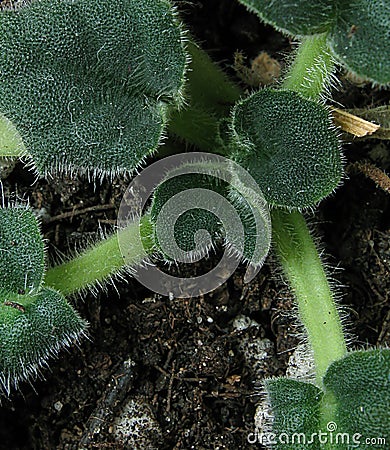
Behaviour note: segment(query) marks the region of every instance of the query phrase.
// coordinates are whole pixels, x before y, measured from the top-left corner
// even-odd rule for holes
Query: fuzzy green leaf
[[[51,355],[56,355],[61,348],[69,345],[85,332],[86,324],[66,301],[64,297],[54,290],[41,287],[44,274],[44,245],[36,218],[30,210],[21,206],[0,208],[0,374],[0,386],[9,394],[11,387],[18,387],[19,382],[37,375],[40,367],[44,366]]]
[[[251,11],[255,13],[265,22],[280,31],[293,36],[299,36],[315,34],[324,32],[329,29],[335,14],[334,0],[321,0],[314,2],[310,0],[298,0],[293,2],[284,0],[238,0]]]
[[[24,295],[0,293],[1,300],[0,305],[0,384],[4,390],[9,394],[11,387],[18,387],[19,382],[37,376],[39,369],[47,364],[47,359],[51,356],[56,356],[60,349],[69,346],[85,332],[86,324],[72,307],[68,304],[63,296],[52,289],[44,288],[39,293],[31,295]]]
[[[330,365],[323,379],[324,393],[317,387],[311,384],[284,378],[266,381],[266,387],[274,416],[273,425],[273,434],[275,432],[276,450],[297,450],[325,449],[344,450],[351,448],[364,449],[369,441],[371,448],[384,448],[390,439],[390,349],[376,349],[374,350],[352,352]]]
[[[59,169],[109,173],[136,168],[145,157],[157,148],[163,132],[168,104],[180,101],[184,82],[186,59],[181,28],[169,0],[120,0],[113,2],[106,0],[42,0],[29,3],[15,11],[8,10],[0,11],[0,74],[2,81],[0,85],[0,111],[15,125],[36,168],[41,173]]]
[[[214,193],[225,196],[226,194],[226,183],[220,182],[205,175],[191,173],[171,178],[161,184],[155,191],[151,211],[151,217],[152,223],[156,225],[158,220],[161,220],[161,211],[166,203],[173,198],[173,204],[171,204],[170,213],[165,215],[164,223],[160,224],[161,229],[166,230],[174,226],[173,236],[172,240],[168,239],[161,250],[167,255],[175,255],[174,247],[170,248],[173,243],[185,252],[195,253],[200,253],[205,250],[208,250],[220,240],[222,235],[222,228],[218,216],[218,203],[215,204],[214,211],[191,207],[191,203],[196,201],[199,197],[201,193],[201,189],[206,189],[210,191],[208,195],[210,197]],[[200,230],[205,230],[209,235],[209,239],[203,242],[195,242],[196,234]],[[159,242],[158,236],[156,236],[156,243]],[[184,201],[180,201],[180,194]],[[172,223],[166,223],[167,220]]]
[[[249,171],[258,184],[266,199],[271,205],[300,208],[312,206],[331,193],[339,184],[342,174],[341,149],[338,135],[331,123],[328,110],[320,104],[304,98],[296,92],[264,89],[248,97],[236,105],[233,111],[231,120],[232,140],[232,158]]]
[[[37,291],[40,287],[44,272],[44,246],[38,225],[37,220],[31,211],[23,207],[17,207],[13,208],[0,208],[0,289],[4,291],[16,293]]]
[[[336,408],[334,421],[341,430],[351,436],[361,434],[360,443],[364,443],[366,438],[383,438],[388,445],[390,441],[390,349],[377,349],[366,351],[358,351],[350,353],[344,358],[333,363],[328,369],[324,378],[324,385],[327,393],[331,393]],[[370,445],[370,448],[384,448],[383,440],[382,444],[378,441],[378,445]],[[356,448],[365,448],[364,445]]]
[[[285,378],[277,378],[279,379],[267,380],[266,387],[274,417],[273,420],[273,432],[276,436],[276,443],[275,448],[278,450],[307,450],[311,449],[315,450],[320,448],[318,441],[314,441],[308,446],[304,439],[308,440],[313,433],[317,433],[320,427],[319,417],[320,403],[323,394],[320,389],[311,384]]]
[[[271,238],[271,222],[266,202],[254,180],[241,168],[240,173],[235,173],[233,168],[237,165],[226,159],[219,157],[226,165],[219,168],[208,162],[190,164],[185,168],[192,173],[172,177],[174,170],[169,174],[170,178],[162,182],[155,191],[151,211],[151,218],[155,231],[155,241],[164,255],[176,261],[181,260],[180,251],[187,252],[186,261],[205,256],[217,244],[222,242],[240,259],[257,268],[261,267],[269,251]],[[246,185],[245,180],[253,183]],[[167,230],[174,230],[173,235]],[[163,246],[160,237],[164,238]]]
[[[346,68],[359,76],[379,84],[390,84],[390,4],[388,0],[361,0],[343,1],[339,0],[337,19],[332,29],[329,41],[331,47],[337,58]]]

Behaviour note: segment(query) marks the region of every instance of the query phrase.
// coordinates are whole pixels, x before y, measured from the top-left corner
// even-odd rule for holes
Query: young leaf
[[[301,0],[292,2],[285,0],[238,0],[243,4],[251,11],[255,13],[265,22],[271,25],[278,30],[284,33],[295,36],[299,36],[315,34],[325,32],[329,29],[335,14],[335,5],[333,0],[321,0],[314,2],[310,0]]]
[[[49,357],[57,354],[60,349],[69,345],[76,339],[85,333],[87,324],[67,302],[63,296],[54,290],[41,287],[44,274],[44,246],[37,221],[32,212],[23,206],[0,208],[0,374],[0,386],[9,394],[11,387],[18,387],[19,382],[37,375],[40,367],[44,366]]]
[[[16,293],[37,291],[40,288],[44,272],[44,246],[38,225],[37,220],[31,211],[23,207],[16,207],[14,208],[0,208],[0,289],[9,292]]]
[[[270,249],[272,230],[271,219],[268,205],[262,192],[259,187],[246,171],[242,169],[234,174],[235,176],[229,186],[228,198],[236,210],[243,227],[245,239],[243,245],[240,241],[238,235],[234,234],[225,237],[225,244],[233,251],[242,255],[241,258],[250,265],[243,281],[249,282],[262,266],[267,256]]]
[[[374,350],[352,352],[344,358],[333,363],[328,369],[324,378],[324,385],[327,393],[330,393],[336,407],[335,416],[335,421],[341,430],[351,436],[355,434],[361,435],[360,441],[364,443],[366,438],[382,438],[386,443],[390,442],[390,349],[376,349]],[[372,448],[384,448],[382,444]]]
[[[275,435],[275,448],[279,450],[314,449],[331,448],[335,450],[344,450],[348,448],[363,448],[368,441],[372,448],[383,448],[390,438],[390,349],[376,349],[365,351],[354,351],[330,365],[323,379],[324,391],[311,384],[284,378],[266,381],[266,387],[274,417],[272,430]]]
[[[48,288],[43,288],[39,293],[22,295],[0,292],[0,386],[9,394],[11,387],[17,388],[20,382],[37,376],[41,367],[46,366],[49,358],[58,354],[59,350],[70,345],[85,333],[86,323],[58,292]]]
[[[267,204],[258,186],[249,173],[230,160],[219,156],[199,153],[204,160],[192,161],[168,172],[167,177],[155,190],[151,211],[151,218],[155,231],[155,240],[164,255],[170,259],[180,261],[182,252],[187,252],[186,261],[205,256],[217,243],[223,242],[230,252],[240,260],[248,262],[256,271],[262,266],[270,248],[271,234],[271,222]],[[168,230],[174,230],[171,234]]]
[[[0,112],[15,125],[38,172],[43,173],[57,169],[113,173],[123,170],[133,171],[148,154],[157,148],[163,132],[168,104],[181,101],[186,63],[182,29],[168,0],[119,0],[114,2],[107,0],[43,0],[38,2],[30,2],[15,10],[0,11],[0,74],[2,81],[0,85]]]
[[[374,1],[370,0],[359,0],[347,1],[338,0],[337,4],[338,14],[330,34],[329,43],[339,62],[358,76],[383,85],[390,83],[390,2],[383,0]]]
[[[178,256],[174,258],[176,245],[183,251],[195,256],[209,250],[222,238],[222,227],[218,216],[219,202],[215,202],[214,210],[194,207],[201,195],[207,188],[208,205],[211,206],[212,194],[226,196],[226,184],[202,174],[191,173],[171,178],[161,184],[155,191],[151,211],[151,220],[156,226],[158,221],[163,219],[164,223],[160,223],[159,228],[166,231],[173,227],[173,235],[171,239],[164,239],[163,253],[170,255],[174,259],[179,260]],[[196,243],[196,233],[200,230],[204,230],[209,234],[209,238],[202,242],[199,239]],[[168,201],[171,201],[169,213],[160,214],[169,206]],[[159,236],[156,234],[156,243],[159,243]],[[199,206],[208,206],[204,204]]]
[[[336,130],[332,127],[328,110],[318,103],[304,98],[296,92],[264,89],[243,100],[234,107],[231,120],[232,142],[232,158],[249,171],[258,184],[267,201],[273,205],[297,208],[304,208],[314,205],[333,191],[339,183],[342,175],[342,167],[339,138]]]
[[[320,427],[319,417],[320,407],[320,402],[323,394],[320,389],[311,384],[285,378],[267,380],[266,384],[266,388],[274,416],[272,430],[276,438],[276,444],[275,448],[279,450],[297,450],[320,449],[318,440],[311,442],[309,447],[305,441],[308,441],[313,434],[318,432]]]

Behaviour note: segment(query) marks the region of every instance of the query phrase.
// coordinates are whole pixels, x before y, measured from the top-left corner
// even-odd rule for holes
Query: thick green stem
[[[323,34],[304,37],[295,58],[286,76],[283,84],[283,88],[299,92],[304,96],[316,100],[328,86],[334,66],[334,64],[327,41],[327,33]]]
[[[168,131],[187,143],[194,145],[200,150],[205,152],[224,153],[222,146],[218,139],[219,129],[219,121],[218,116],[192,104],[189,108],[178,111],[173,111],[171,114],[171,120]]]
[[[298,212],[288,212],[277,209],[272,212],[273,234],[276,250],[279,256],[284,270],[297,300],[300,317],[306,329],[309,342],[314,354],[317,383],[321,386],[323,376],[331,363],[345,355],[346,347],[341,322],[330,287],[315,245],[302,215]]]
[[[25,148],[22,141],[20,136],[15,127],[9,120],[0,114],[0,157],[13,157],[17,158],[25,154]]]
[[[220,120],[228,115],[231,107],[241,96],[240,88],[232,83],[204,51],[195,44],[190,42],[188,48],[191,58],[191,63],[189,68],[187,88],[188,104],[182,110],[171,110],[169,132],[204,151],[210,151],[214,153],[225,153],[218,139],[218,129]]]
[[[45,285],[53,288],[59,291],[65,295],[71,294],[94,285],[103,283],[122,271],[127,267],[137,266],[153,249],[153,244],[150,238],[150,223],[148,218],[144,217],[141,221],[141,225],[136,221],[108,238],[87,249],[73,259],[48,270],[45,279]]]
[[[272,214],[275,246],[285,272],[297,300],[300,318],[306,330],[309,344],[313,352],[316,371],[317,384],[321,387],[323,376],[331,363],[345,355],[347,349],[340,319],[330,287],[315,245],[302,215],[298,212],[289,213],[285,211],[275,210]],[[305,97],[316,101],[323,91],[328,87],[334,66],[333,60],[327,42],[327,34],[304,37],[283,84],[283,88],[299,92]]]
[[[229,80],[227,76],[210,58],[205,51],[204,51],[195,44],[190,42],[188,45],[188,50],[191,56],[191,60],[190,69],[188,75],[188,94],[193,103],[220,116],[224,116],[229,113],[230,107],[240,98],[241,94],[240,88]]]

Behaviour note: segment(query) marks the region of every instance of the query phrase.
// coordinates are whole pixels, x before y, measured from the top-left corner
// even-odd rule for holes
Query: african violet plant
[[[266,387],[273,412],[273,431],[276,436],[303,433],[311,442],[274,442],[275,448],[352,448],[344,442],[320,441],[319,432],[330,432],[329,423],[336,423],[338,432],[362,438],[354,447],[363,448],[363,437],[378,436],[390,440],[390,351],[386,349],[351,351],[347,346],[333,291],[301,211],[313,207],[337,188],[344,173],[340,138],[326,105],[336,63],[383,88],[390,83],[389,2],[382,0],[339,0],[301,1],[239,0],[262,19],[287,35],[300,38],[299,48],[280,84],[244,96],[185,34],[170,0],[35,0],[13,9],[0,10],[0,114],[0,156],[24,158],[40,176],[55,173],[86,173],[96,177],[134,171],[159,149],[166,135],[173,135],[202,151],[224,156],[186,159],[185,170],[179,165],[166,169],[147,210],[130,208],[132,218],[117,233],[95,244],[73,259],[47,269],[39,226],[31,211],[20,205],[3,205],[0,214],[0,336],[0,382],[7,393],[21,381],[35,376],[50,356],[84,335],[87,326],[64,297],[104,283],[122,272],[135,270],[146,258],[156,255],[166,261],[176,261],[175,252],[165,246],[158,219],[171,199],[180,199],[181,192],[207,190],[237,210],[243,239],[223,230],[218,208],[202,208],[196,202],[173,223],[163,222],[178,247],[193,261],[220,243],[237,257],[247,262],[255,274],[270,249],[271,226],[274,247],[297,301],[299,314],[314,358],[315,380],[305,382],[283,378],[266,381]],[[205,228],[208,238],[202,241],[196,231]],[[165,153],[175,150],[169,143],[162,148]]]

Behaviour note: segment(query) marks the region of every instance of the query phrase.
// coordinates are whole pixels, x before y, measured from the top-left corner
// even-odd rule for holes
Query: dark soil
[[[156,434],[140,435],[136,448],[183,449],[251,449],[246,436],[254,430],[254,413],[260,398],[263,377],[283,375],[290,355],[299,342],[296,325],[291,315],[292,299],[281,277],[276,262],[271,258],[251,285],[243,285],[244,267],[214,293],[198,298],[170,300],[147,291],[133,280],[118,282],[99,295],[72,299],[82,316],[90,322],[90,338],[60,355],[43,374],[45,379],[21,386],[21,390],[4,399],[0,408],[0,449],[135,448],[114,438],[113,420],[129,398],[144,406],[155,419]],[[390,345],[389,277],[390,259],[389,231],[390,227],[389,196],[360,174],[351,174],[334,196],[322,203],[318,211],[309,218],[322,238],[321,245],[328,256],[329,270],[341,294],[340,301],[347,313],[347,322],[355,346]],[[129,180],[116,179],[112,182],[90,183],[85,178],[38,180],[20,163],[3,182],[6,195],[15,192],[20,197],[27,199],[42,219],[42,228],[52,261],[98,238],[100,227],[107,230],[115,222],[117,211]],[[279,60],[291,49],[290,41],[266,27],[232,0],[203,0],[192,3],[178,2],[182,17],[192,33],[214,59],[232,75],[233,53],[241,49],[250,60],[263,50]],[[346,164],[367,159],[383,170],[389,171],[389,147],[377,140],[357,140],[345,147]],[[342,77],[343,83],[334,97],[346,107],[361,107],[388,103],[389,93],[368,87],[356,87]],[[272,342],[267,356],[255,370],[243,350],[243,343],[265,338]],[[252,319],[254,325],[242,330],[234,329],[233,322],[240,314]],[[130,358],[133,364],[124,364]]]

